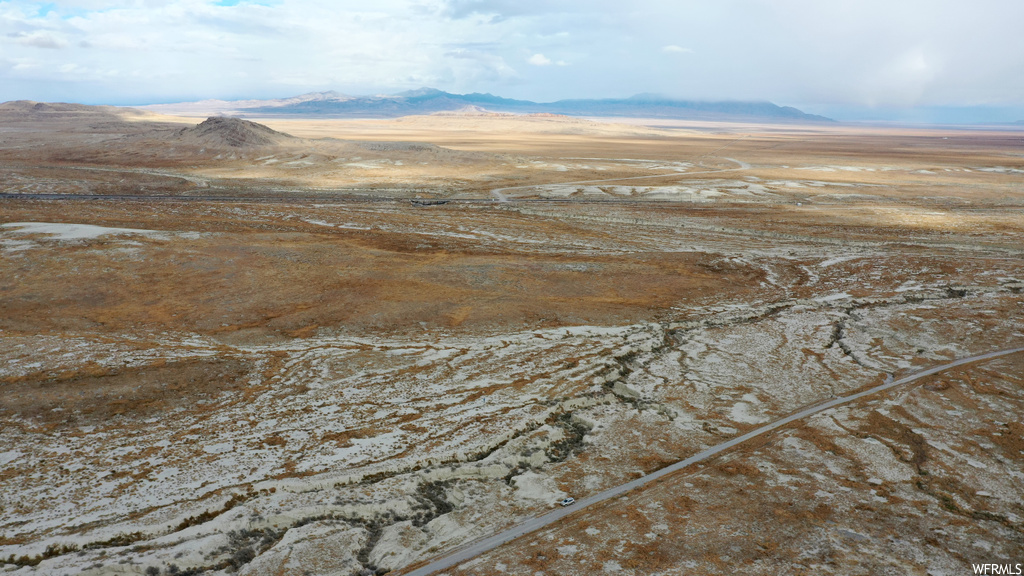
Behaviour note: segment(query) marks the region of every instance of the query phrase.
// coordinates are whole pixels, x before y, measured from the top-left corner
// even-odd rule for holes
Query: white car
[[[572,497],[567,497],[563,499],[558,503],[563,507],[571,505],[575,503],[575,499]]]

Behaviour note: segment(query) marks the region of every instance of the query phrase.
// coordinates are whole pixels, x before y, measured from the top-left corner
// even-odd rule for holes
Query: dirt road
[[[405,573],[405,576],[426,576],[464,562],[522,536],[546,527],[584,508],[614,498],[692,465],[711,458],[734,447],[798,420],[917,380],[962,365],[1016,353],[1024,352],[1024,348],[1015,348],[967,357],[915,373],[896,380],[889,379],[883,384],[861,392],[835,398],[813,407],[802,410],[710,448],[681,461],[650,474],[579,500],[573,506],[559,509],[544,515],[528,519],[515,526],[490,537],[472,543],[430,563]]]

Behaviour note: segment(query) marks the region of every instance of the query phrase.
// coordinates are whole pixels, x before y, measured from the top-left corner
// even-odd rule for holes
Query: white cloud
[[[13,33],[10,37],[15,38],[19,44],[30,47],[48,49],[61,49],[68,46],[67,41],[51,33],[44,31],[35,31],[28,33]]]
[[[563,60],[554,61],[539,52],[527,59],[528,63],[535,66],[548,66],[552,65],[559,66],[567,66],[570,64]]]
[[[0,0],[0,76],[0,100],[22,98],[120,103],[215,97],[280,97],[306,91],[332,89],[355,94],[394,92],[425,85],[456,92],[478,91],[534,100],[620,96],[649,92],[704,99],[765,99],[790,105],[907,106],[989,103],[1024,107],[1024,34],[1019,33],[1024,3],[1016,0],[975,0],[969,5],[948,0],[862,0],[856,3],[833,3],[816,0],[756,0],[667,2],[663,0],[419,0],[246,0],[229,7],[214,0],[65,0],[47,5],[31,0]]]
[[[542,54],[540,53],[536,53],[526,60],[528,63],[535,66],[548,66],[554,64],[551,60]]]

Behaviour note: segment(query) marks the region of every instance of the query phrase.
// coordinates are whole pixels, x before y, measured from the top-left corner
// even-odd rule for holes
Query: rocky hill
[[[99,127],[108,127],[115,124],[135,124],[138,120],[158,118],[152,113],[130,108],[107,106],[97,106],[68,103],[50,103],[22,100],[0,103],[0,122],[7,126],[29,126],[40,129],[53,128],[64,130],[79,130],[86,129],[93,130]]]
[[[200,144],[216,147],[249,148],[277,145],[288,142],[293,139],[291,135],[277,131],[258,123],[237,118],[219,117],[211,117],[194,127],[179,130],[172,137],[193,144]]]

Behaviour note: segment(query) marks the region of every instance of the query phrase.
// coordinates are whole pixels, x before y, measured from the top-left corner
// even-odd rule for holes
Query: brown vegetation
[[[200,547],[198,538],[227,538],[236,551],[214,550],[180,565],[252,570],[288,530],[314,529],[309,517],[352,523],[342,537],[328,530],[293,538],[278,562],[314,562],[319,549],[369,570],[370,557],[418,559],[554,506],[553,489],[580,498],[654,470],[798,409],[966,354],[1020,345],[1022,196],[1019,133],[693,123],[674,130],[553,118],[441,117],[372,121],[198,121],[141,115],[125,110],[21,102],[0,105],[0,225],[0,279],[0,457],[2,556],[17,564],[70,573],[97,560],[96,551],[60,548],[66,535],[93,534],[129,561],[145,553],[164,565]],[[1005,556],[1020,542],[1021,488],[1004,470],[1021,474],[1021,358],[951,369],[904,389],[786,426],[725,456],[573,517],[549,531],[497,550],[472,569],[484,575],[501,560],[512,574],[651,573],[956,572],[972,561],[976,540]],[[61,239],[58,232],[23,233],[18,225],[36,222],[134,229]],[[197,539],[166,545],[157,536],[188,528]],[[223,499],[259,482],[269,489]]]

